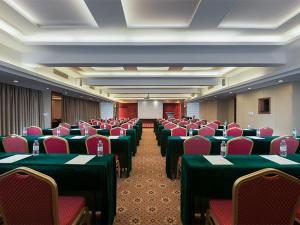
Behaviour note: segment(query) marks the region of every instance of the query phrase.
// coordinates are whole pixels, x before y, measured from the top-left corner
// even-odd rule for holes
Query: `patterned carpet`
[[[135,157],[133,157],[133,168],[130,177],[118,179],[117,198],[117,213],[114,224],[118,225],[137,224],[149,225],[152,224],[181,224],[180,219],[180,184],[179,180],[170,181],[166,176],[165,169],[165,159],[160,154],[160,149],[157,145],[153,129],[143,129],[143,134],[138,151]]]

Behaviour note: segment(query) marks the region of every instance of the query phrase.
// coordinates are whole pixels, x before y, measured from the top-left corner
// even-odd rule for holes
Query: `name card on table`
[[[69,139],[80,139],[84,137],[85,136],[75,136],[73,137]]]
[[[109,139],[118,139],[120,137],[118,136],[109,136]]]
[[[225,158],[221,156],[217,155],[204,155],[203,157],[207,159],[205,160],[207,160],[213,165],[233,165],[233,163],[232,163]]]
[[[95,157],[95,155],[81,155],[77,156],[71,160],[67,161],[65,164],[79,165],[83,165],[85,164]]]
[[[219,140],[227,140],[227,138],[220,136],[212,136],[216,139]]]
[[[32,156],[30,155],[23,155],[19,154],[17,155],[11,156],[0,160],[0,163],[13,163],[23,159]]]
[[[298,163],[293,161],[279,156],[277,155],[259,155],[262,157],[269,160],[281,165],[296,165],[300,163]]]
[[[253,139],[260,139],[260,140],[265,138],[257,136],[247,136],[248,138]]]

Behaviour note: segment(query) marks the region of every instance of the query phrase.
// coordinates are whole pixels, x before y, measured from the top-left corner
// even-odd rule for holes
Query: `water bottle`
[[[256,136],[260,136],[260,129],[257,129],[256,134]]]
[[[225,119],[223,126],[224,124],[224,129],[226,129],[227,125],[227,121]]]
[[[227,136],[227,130],[225,129],[223,129],[223,137],[226,138]]]
[[[221,156],[225,157],[227,153],[227,149],[225,141],[222,141],[221,145],[221,149],[220,152]]]
[[[106,124],[104,124],[103,128],[106,129]]]
[[[293,128],[292,131],[292,136],[295,138],[297,138],[297,132],[296,128]]]
[[[123,136],[124,134],[123,129],[121,129],[120,132],[120,136]]]
[[[98,157],[102,157],[104,153],[103,150],[103,144],[101,140],[99,140],[97,147],[97,155]]]
[[[84,132],[85,130],[84,134],[85,132],[85,136],[88,136],[89,132],[88,133],[88,128],[85,128]]]
[[[25,127],[23,127],[23,131],[22,132],[23,136],[27,136],[27,128]]]
[[[57,136],[60,136],[61,134],[61,127],[58,127],[57,132]]]
[[[193,129],[191,127],[189,130],[189,136],[193,136]]]
[[[285,140],[283,139],[280,143],[280,156],[285,157],[287,156],[287,145]]]
[[[249,130],[251,128],[250,124],[248,124],[247,127]]]
[[[32,152],[33,156],[39,155],[39,144],[38,140],[35,140],[33,144],[33,151]]]

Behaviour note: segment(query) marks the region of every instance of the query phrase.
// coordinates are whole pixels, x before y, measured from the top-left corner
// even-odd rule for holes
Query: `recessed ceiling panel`
[[[137,28],[180,28],[189,27],[194,15],[197,10],[201,0],[121,0],[126,21],[128,27]]]
[[[92,26],[96,27],[98,25],[95,21],[88,8],[83,0],[44,0],[46,1],[38,0],[3,0],[32,23],[39,26],[48,27],[72,27],[77,26],[81,27],[88,26]]]
[[[223,21],[220,23],[219,28],[243,28],[266,29],[275,29],[282,25],[295,16],[300,12],[300,0],[237,0],[236,4],[233,7],[230,11],[225,17]]]

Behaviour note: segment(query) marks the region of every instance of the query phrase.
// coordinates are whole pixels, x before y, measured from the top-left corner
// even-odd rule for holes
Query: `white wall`
[[[187,105],[187,115],[188,117],[192,117],[195,116],[195,118],[199,118],[200,112],[199,114],[200,107],[199,102],[188,102]]]
[[[138,101],[138,118],[145,119],[151,119],[162,118],[163,116],[163,103],[162,101],[154,100],[142,100]]]
[[[101,118],[113,118],[113,103],[111,102],[101,102],[100,104],[100,108]]]

